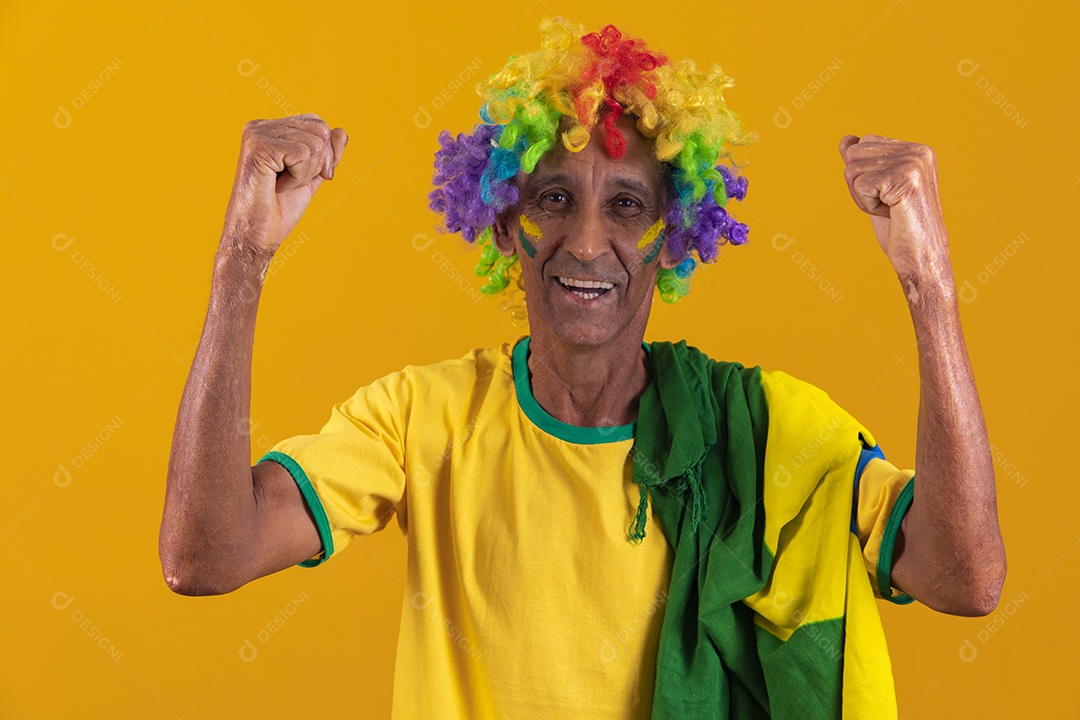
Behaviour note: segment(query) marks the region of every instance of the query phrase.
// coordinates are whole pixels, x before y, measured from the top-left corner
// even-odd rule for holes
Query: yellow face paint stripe
[[[539,227],[523,214],[522,214],[519,219],[521,227],[527,234],[539,240],[543,238],[542,230]]]
[[[637,244],[637,249],[642,250],[652,242],[653,242],[663,229],[664,225],[664,220],[660,218],[646,230],[644,234]]]

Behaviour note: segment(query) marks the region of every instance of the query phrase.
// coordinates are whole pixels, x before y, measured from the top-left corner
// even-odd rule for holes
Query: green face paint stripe
[[[523,249],[530,258],[535,258],[537,250],[529,240],[526,235],[523,229],[519,228],[519,238]]]
[[[653,261],[659,253],[664,241],[665,233],[661,231],[648,255],[643,260],[643,264],[647,264]]]

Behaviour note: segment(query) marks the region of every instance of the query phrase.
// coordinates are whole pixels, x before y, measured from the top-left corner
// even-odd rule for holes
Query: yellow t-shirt
[[[647,538],[635,545],[627,535],[640,498],[640,486],[631,483],[634,424],[605,428],[572,427],[552,417],[533,399],[527,371],[528,338],[498,348],[473,350],[462,358],[427,366],[409,366],[359,389],[350,399],[335,405],[321,433],[282,439],[260,461],[278,461],[293,475],[314,515],[323,544],[323,552],[301,565],[316,566],[357,537],[383,529],[395,515],[408,544],[407,575],[395,669],[393,718],[648,718],[651,710],[659,634],[674,555],[650,506]],[[877,456],[864,464],[852,526],[864,547],[868,572],[876,594],[879,547],[892,547],[886,530],[895,499],[910,476]]]

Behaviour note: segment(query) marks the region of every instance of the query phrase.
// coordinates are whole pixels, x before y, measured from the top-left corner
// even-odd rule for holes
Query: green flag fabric
[[[851,530],[852,492],[860,448],[875,445],[872,435],[817,388],[782,373],[713,360],[684,342],[650,344],[653,379],[640,400],[633,458],[633,478],[642,487],[642,502],[629,534],[643,538],[648,499],[675,554],[660,637],[652,718],[656,720],[732,719],[896,718],[896,705],[887,646],[857,537]]]

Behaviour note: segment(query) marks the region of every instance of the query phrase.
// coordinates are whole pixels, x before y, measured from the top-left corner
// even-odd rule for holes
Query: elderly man
[[[488,276],[488,292],[524,289],[530,335],[433,366],[409,367],[369,384],[335,407],[321,432],[280,441],[252,468],[243,424],[250,402],[250,369],[257,303],[267,265],[324,180],[332,179],[348,138],[313,115],[248,123],[215,269],[209,313],[178,415],[159,547],[168,587],[189,595],[224,593],[291,565],[318,566],[356,537],[383,529],[395,514],[410,551],[394,690],[394,717],[759,718],[896,717],[891,669],[874,597],[904,604],[914,599],[945,613],[982,616],[995,608],[1006,571],[988,442],[960,326],[932,153],[927,147],[876,136],[846,136],[839,144],[851,197],[865,213],[905,292],[918,338],[921,377],[916,472],[890,465],[869,431],[817,389],[781,372],[713,360],[683,343],[642,342],[655,291],[668,302],[686,294],[696,261],[714,261],[719,244],[746,242],[747,230],[724,207],[745,194],[747,182],[722,163],[721,145],[743,137],[721,94],[730,83],[718,68],[706,74],[687,62],[675,64],[610,26],[594,34],[557,19],[544,22],[542,50],[519,56],[481,85],[483,122],[469,135],[442,135],[431,202],[451,230],[482,247],[478,273]]]

